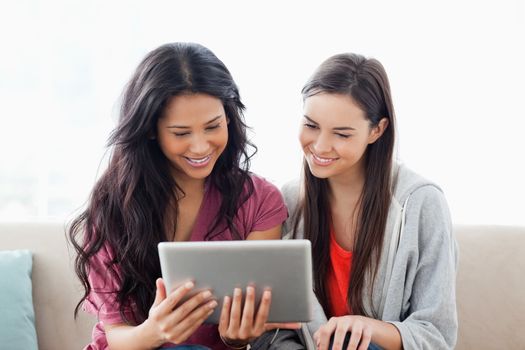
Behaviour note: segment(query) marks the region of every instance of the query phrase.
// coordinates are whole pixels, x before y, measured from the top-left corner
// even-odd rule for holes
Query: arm
[[[275,239],[276,240],[281,239],[281,231],[282,225],[278,225],[270,229],[263,231],[254,231],[248,234],[246,239],[249,240],[271,240]]]
[[[404,285],[398,288],[404,288],[403,295],[403,304],[400,314],[400,321],[391,322],[399,329],[405,349],[452,349],[456,341],[458,322],[457,323],[455,289],[457,258],[457,245],[453,235],[449,210],[442,192],[436,186],[425,186],[416,190],[411,196],[406,209],[406,223],[399,247],[397,260],[406,262],[403,273],[405,277]]]
[[[121,323],[119,324],[113,324],[104,326],[109,347],[112,349],[144,350],[154,349],[157,347],[162,345],[145,329],[144,324],[137,326],[131,326]]]
[[[108,345],[113,350],[125,349],[130,350],[144,350],[155,349],[167,342],[180,343],[186,340],[204,321],[213,311],[217,304],[216,300],[210,300],[211,295],[210,291],[202,291],[181,304],[183,297],[191,291],[194,286],[192,282],[188,282],[167,295],[165,286],[162,279],[158,279],[156,298],[150,310],[148,319],[138,326],[131,326],[121,323],[106,325],[105,328]]]

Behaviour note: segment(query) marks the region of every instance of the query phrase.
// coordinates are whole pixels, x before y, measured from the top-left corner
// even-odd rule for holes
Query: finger
[[[156,307],[157,306],[165,299],[166,299],[166,289],[163,281],[161,277],[156,280],[156,292],[154,301],[152,307]]]
[[[229,338],[235,337],[239,330],[241,317],[242,303],[242,290],[239,288],[235,288],[230,311],[230,317],[228,330]]]
[[[266,323],[265,328],[267,330],[271,330],[279,328],[282,329],[287,329],[296,330],[301,328],[301,323]]]
[[[170,293],[169,293],[165,299],[162,303],[161,307],[165,308],[170,311],[174,309],[176,305],[180,302],[189,291],[193,289],[194,285],[195,284],[191,281],[187,281],[181,286],[180,286]]]
[[[218,304],[216,300],[211,300],[205,304],[200,306],[192,312],[185,318],[181,321],[177,323],[173,330],[173,339],[170,340],[176,343],[180,343],[186,341],[202,324],[214,311]]]
[[[203,304],[208,301],[212,295],[210,290],[204,290],[187,300],[181,305],[177,306],[173,314],[176,315],[177,321],[179,321],[185,318],[196,309]]]
[[[223,300],[223,304],[222,308],[219,322],[219,326],[218,328],[221,335],[225,336],[229,326],[230,313],[231,303],[231,299],[229,296],[225,296]]]
[[[254,320],[255,296],[255,290],[253,286],[248,286],[246,289],[246,294],[240,327],[239,334],[239,339],[246,339],[251,336],[250,332],[251,333]],[[254,336],[258,336],[258,334]]]
[[[348,345],[347,350],[356,350],[358,346],[362,336],[362,323],[352,324],[351,331],[350,340]]]
[[[370,329],[371,328],[364,328],[358,349],[359,350],[367,350],[370,344],[371,340],[372,333]]]
[[[319,330],[317,331],[313,334],[313,339],[317,346],[319,342]]]
[[[346,336],[349,328],[349,326],[346,322],[340,321],[342,322],[338,322],[334,333],[332,349],[335,350],[342,350],[345,339]]]
[[[325,325],[321,326],[317,332],[316,331],[317,337],[317,345],[319,350],[327,350],[329,347],[330,339],[335,330],[336,324],[335,320],[332,317]]]
[[[266,289],[263,293],[259,307],[257,313],[255,321],[254,328],[258,330],[264,330],[265,325],[268,319],[269,311],[270,311],[271,299],[271,291]]]

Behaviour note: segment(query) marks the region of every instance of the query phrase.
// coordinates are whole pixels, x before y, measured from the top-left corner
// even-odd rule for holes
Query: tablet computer
[[[268,322],[306,322],[312,320],[312,282],[311,245],[309,240],[246,240],[244,241],[221,241],[163,242],[158,245],[162,275],[169,293],[185,281],[192,280],[195,284],[195,291],[210,288],[220,304],[205,322],[218,324],[224,296],[232,296],[235,287],[242,288],[244,297],[247,285],[255,285],[257,309],[264,289],[269,287],[273,293]]]

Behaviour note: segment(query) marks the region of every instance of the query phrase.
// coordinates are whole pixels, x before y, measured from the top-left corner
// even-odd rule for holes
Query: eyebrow
[[[346,126],[347,127],[334,127],[333,130],[340,131],[347,130],[351,130],[355,131],[356,130],[355,128]],[[304,118],[308,120],[310,122],[314,124],[319,125],[317,122],[310,118],[306,115],[304,115]]]
[[[190,129],[190,127],[189,126],[177,125],[169,125],[171,126],[167,126],[167,128],[175,128],[186,129]],[[204,125],[208,125],[216,121],[222,117],[222,114],[213,118],[204,124]]]

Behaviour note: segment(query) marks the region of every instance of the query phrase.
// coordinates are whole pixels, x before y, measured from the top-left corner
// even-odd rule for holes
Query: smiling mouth
[[[210,155],[200,158],[195,158],[185,157],[184,155],[184,158],[191,166],[196,167],[202,167],[207,165],[211,159],[211,153]]]
[[[317,156],[315,153],[311,152],[312,157],[315,163],[319,165],[328,165],[336,161],[339,158],[325,158]]]

